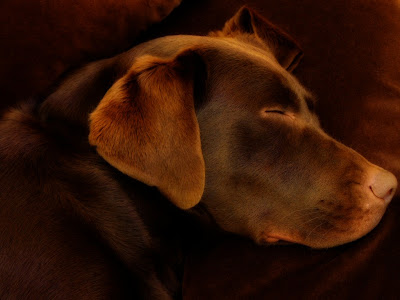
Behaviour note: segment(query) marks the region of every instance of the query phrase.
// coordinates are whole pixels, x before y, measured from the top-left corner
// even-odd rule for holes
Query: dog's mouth
[[[260,244],[264,244],[268,245],[273,244],[291,244],[295,243],[300,244],[300,241],[294,237],[286,236],[288,235],[274,234],[268,233],[264,233],[260,236],[262,237],[259,239]]]
[[[276,227],[274,229],[270,228],[264,231],[258,236],[257,243],[264,245],[301,244],[313,248],[328,248],[336,246],[356,240],[368,233],[377,225],[383,216],[384,210],[380,210],[373,213],[366,213],[347,216],[342,216],[339,218],[337,214],[333,214],[330,218],[315,217],[315,222],[305,221],[309,223],[309,226],[296,229],[297,230],[283,230]]]

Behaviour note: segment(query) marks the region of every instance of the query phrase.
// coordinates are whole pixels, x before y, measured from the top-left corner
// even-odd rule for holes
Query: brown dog
[[[381,218],[397,187],[396,178],[390,173],[370,163],[360,155],[328,136],[320,127],[314,111],[314,97],[288,72],[295,68],[302,54],[294,41],[248,8],[242,8],[221,30],[206,37],[190,36],[164,37],[138,46],[119,56],[90,64],[69,77],[40,105],[28,105],[5,114],[0,125],[0,156],[2,164],[1,216],[2,223],[0,266],[0,297],[39,297],[102,298],[135,295],[153,298],[169,298],[177,286],[165,279],[171,276],[168,266],[179,264],[179,259],[165,261],[165,254],[179,249],[183,227],[187,226],[185,214],[168,203],[167,198],[179,208],[188,209],[199,203],[223,230],[251,237],[258,243],[288,241],[319,248],[339,245],[359,238],[374,228]]]

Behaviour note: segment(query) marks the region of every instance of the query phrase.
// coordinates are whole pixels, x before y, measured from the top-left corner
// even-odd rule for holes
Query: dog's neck
[[[194,207],[188,210],[181,210],[174,205],[154,187],[149,186],[136,180],[131,178],[115,169],[104,161],[105,165],[112,170],[113,176],[120,185],[124,191],[134,203],[145,224],[149,230],[151,235],[154,235],[161,242],[165,242],[171,245],[173,240],[179,240],[188,246],[193,243],[197,244],[203,241],[207,243],[213,236],[221,233],[221,230],[208,210],[205,204],[201,202]]]
[[[68,114],[64,114],[61,118],[58,114],[48,114],[44,119],[42,112],[39,108],[38,114],[44,129],[57,144],[68,146],[74,153],[83,159],[87,159],[98,161],[101,169],[106,170],[112,180],[120,186],[123,193],[127,195],[140,216],[150,235],[155,242],[156,251],[160,257],[161,263],[170,266],[175,266],[173,272],[179,275],[182,271],[184,261],[185,253],[198,245],[208,243],[219,231],[218,227],[204,204],[200,203],[195,207],[186,211],[181,210],[176,207],[155,188],[146,185],[120,172],[111,166],[98,155],[93,147],[89,145],[87,138],[87,126],[74,120],[68,119]],[[115,216],[116,220],[118,223],[118,216]],[[118,253],[118,248],[113,250]],[[112,239],[116,237],[109,237]]]
[[[77,147],[76,151],[96,151],[88,144],[88,124],[89,116],[112,85],[125,74],[140,51],[141,47],[137,47],[122,55],[92,63],[69,75],[38,105],[37,110],[38,117],[46,130],[61,143],[65,143]],[[138,182],[121,173],[104,161],[105,166],[112,172],[132,200],[138,206],[139,212],[148,228],[158,239],[167,241],[170,239],[175,238],[179,235],[188,245],[193,241],[199,242],[204,238],[218,232],[218,227],[203,202],[188,211],[182,211],[174,206],[154,188]],[[172,52],[178,50],[174,48]]]
[[[119,77],[122,76],[125,70],[120,70],[119,65],[115,63],[115,58],[111,58],[91,63],[71,74],[66,74],[65,79],[51,88],[38,108],[39,117],[42,122],[63,123],[86,129],[88,128],[88,116],[98,104],[106,92]]]

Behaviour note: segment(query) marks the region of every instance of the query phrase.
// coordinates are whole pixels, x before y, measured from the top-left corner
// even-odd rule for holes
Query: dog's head
[[[314,111],[314,98],[290,72],[297,65],[302,53],[293,40],[248,8],[242,8],[225,26],[222,31],[215,32],[206,37],[169,37],[152,41],[142,48],[143,55],[137,55],[130,70],[112,86],[90,117],[90,142],[110,164],[132,177],[152,186],[157,186],[162,193],[180,208],[188,209],[201,201],[224,230],[248,236],[260,243],[282,240],[304,244],[313,247],[329,247],[352,241],[366,234],[378,224],[395,191],[397,184],[396,178],[390,173],[369,162],[359,154],[330,137],[321,129]]]

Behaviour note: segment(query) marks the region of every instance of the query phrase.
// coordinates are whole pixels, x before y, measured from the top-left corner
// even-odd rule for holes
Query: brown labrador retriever
[[[0,122],[1,202],[0,298],[82,298],[94,299],[126,297],[165,299],[177,296],[176,271],[181,263],[182,240],[196,237],[188,216],[205,211],[223,230],[250,237],[258,243],[293,242],[317,248],[331,247],[358,239],[374,228],[381,218],[397,187],[396,178],[324,133],[315,114],[313,96],[290,74],[303,55],[296,42],[245,6],[219,31],[206,36],[176,36],[160,38],[140,45],[121,55],[90,64],[66,78],[42,103],[28,103],[5,114]]]

